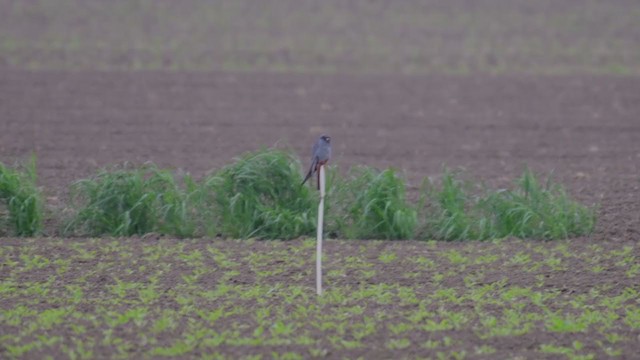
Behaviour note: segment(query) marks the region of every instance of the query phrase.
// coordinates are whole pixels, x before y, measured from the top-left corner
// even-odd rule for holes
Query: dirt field
[[[470,174],[494,185],[507,185],[527,164],[540,174],[554,173],[571,194],[587,204],[599,204],[599,219],[594,240],[637,240],[640,226],[640,80],[633,78],[564,76],[558,77],[337,76],[317,75],[152,73],[40,73],[0,72],[0,107],[3,111],[0,148],[3,162],[25,159],[35,150],[41,180],[52,207],[58,206],[70,182],[94,173],[99,167],[124,161],[151,162],[200,175],[223,165],[242,152],[276,144],[290,145],[305,160],[314,137],[323,131],[334,136],[335,162],[345,169],[356,164],[403,169],[415,190],[424,176],[439,177],[443,165],[466,168]]]
[[[565,74],[573,73],[640,75],[640,30],[637,25],[640,9],[635,0],[598,1],[510,0],[406,0],[399,1],[377,0],[335,0],[313,1],[285,0],[221,0],[217,1],[183,0],[179,3],[169,0],[113,2],[97,0],[0,0],[0,68],[39,70],[43,69],[90,70],[138,70],[142,69],[305,72],[326,73],[398,73],[413,74],[436,73],[460,74],[493,73]]]
[[[392,358],[557,358],[586,359],[611,357],[629,359],[635,356],[640,329],[638,243],[591,242],[587,239],[548,243],[528,241],[449,243],[358,241],[327,241],[325,264],[325,294],[317,299],[313,289],[315,241],[280,242],[179,240],[150,237],[128,239],[4,239],[0,248],[3,260],[0,281],[0,351],[4,358],[41,358],[49,354],[55,358],[159,358],[167,355],[182,358],[272,358],[276,359],[343,358],[387,359]]]
[[[204,239],[187,244],[167,238],[159,242],[134,239],[116,241],[56,240],[3,240],[2,253],[6,255],[0,273],[7,296],[3,302],[2,332],[9,334],[0,349],[9,356],[28,357],[40,354],[151,357],[170,355],[181,357],[259,355],[276,358],[381,356],[502,357],[517,353],[527,358],[566,356],[634,356],[637,344],[638,236],[640,229],[640,80],[631,78],[563,76],[559,77],[333,76],[256,74],[4,72],[0,72],[1,150],[3,162],[24,159],[34,150],[50,210],[58,215],[69,183],[94,172],[98,167],[123,161],[153,162],[199,175],[229,162],[237,154],[264,145],[289,144],[305,159],[314,136],[325,131],[333,136],[336,162],[342,169],[357,164],[402,168],[411,182],[413,197],[421,177],[441,175],[442,165],[465,167],[469,173],[495,185],[506,184],[527,164],[540,173],[553,172],[581,202],[599,204],[597,231],[592,236],[559,243],[553,252],[546,252],[544,243],[475,244],[371,243],[364,248],[341,241],[328,243],[328,298],[309,310],[295,340],[286,340],[302,313],[289,314],[291,307],[311,306],[307,294],[312,294],[311,245],[301,242],[244,245]],[[219,248],[235,265],[219,273],[206,265],[216,256],[208,246]],[[129,255],[163,253],[165,269],[152,263],[130,263]],[[476,297],[487,285],[502,302],[490,304]],[[228,310],[224,322],[202,322],[222,307]],[[128,291],[160,291],[166,292],[161,298],[132,295]],[[198,264],[181,262],[195,252],[206,254]],[[245,265],[258,252],[266,255],[249,270]],[[213,296],[225,284],[234,284],[231,294]],[[57,326],[60,314],[72,314],[71,324]],[[167,315],[175,327],[155,332]],[[364,315],[348,321],[341,315],[364,310]],[[188,304],[195,301],[206,313],[193,312]],[[26,304],[40,316],[25,312],[15,304]],[[235,307],[241,293],[255,294]],[[269,289],[279,289],[275,298],[263,298]],[[424,315],[426,324],[406,322]],[[369,263],[348,270],[350,261]],[[48,231],[55,233],[57,223],[49,221]],[[14,322],[32,324],[20,331]],[[64,335],[42,340],[53,331]],[[511,323],[513,313],[524,323]],[[219,276],[231,282],[210,282]],[[514,293],[527,298],[513,302]],[[460,310],[463,317],[446,318]],[[115,318],[114,311],[131,315]],[[252,333],[262,326],[266,333]]]
[[[640,338],[640,35],[637,21],[640,11],[636,0],[564,2],[550,0],[432,1],[240,1],[170,1],[0,0],[0,161],[9,164],[37,154],[39,178],[47,199],[47,237],[36,239],[0,238],[0,358],[231,358],[489,358],[635,358]],[[551,174],[579,201],[598,205],[598,223],[592,236],[555,242],[509,239],[498,242],[421,242],[327,241],[325,297],[314,296],[314,241],[266,242],[213,239],[179,240],[149,235],[142,238],[56,239],[70,183],[116,162],[150,162],[199,176],[230,162],[235,155],[264,146],[290,146],[306,161],[314,138],[322,132],[333,136],[334,162],[343,171],[356,164],[402,169],[409,181],[409,196],[416,198],[423,177],[439,178],[444,166],[465,168],[468,174],[493,186],[505,186],[528,165],[538,174]]]

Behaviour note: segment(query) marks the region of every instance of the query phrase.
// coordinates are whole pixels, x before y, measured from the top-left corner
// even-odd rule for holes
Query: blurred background
[[[636,0],[592,0],[570,1],[544,0],[405,0],[393,1],[371,0],[231,0],[213,1],[191,0],[124,0],[102,1],[72,0],[0,0],[0,67],[16,69],[82,69],[213,70],[336,73],[498,73],[567,74],[574,73],[639,74],[640,70],[640,5]]]

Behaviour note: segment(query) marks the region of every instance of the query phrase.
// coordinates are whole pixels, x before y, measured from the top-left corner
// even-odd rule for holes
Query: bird
[[[319,172],[320,167],[324,165],[328,162],[331,157],[331,137],[327,135],[321,135],[313,146],[312,151],[312,156],[311,165],[301,185],[302,186],[313,175],[317,172],[317,186],[318,190],[320,189]]]

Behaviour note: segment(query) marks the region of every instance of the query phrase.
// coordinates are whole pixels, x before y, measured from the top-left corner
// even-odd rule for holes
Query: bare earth
[[[95,172],[100,167],[125,161],[140,162],[148,161],[200,175],[230,162],[234,156],[266,146],[292,146],[305,162],[314,138],[324,131],[334,138],[334,162],[344,169],[357,164],[404,169],[415,194],[423,176],[439,177],[443,166],[467,168],[469,174],[495,186],[505,186],[528,165],[541,174],[554,173],[555,178],[565,184],[570,193],[585,203],[599,205],[599,221],[593,239],[614,241],[638,239],[640,220],[640,78],[561,76],[557,77],[489,76],[466,77],[440,76],[423,77],[196,73],[91,73],[21,72],[1,71],[0,76],[0,160],[9,163],[27,158],[31,152],[37,153],[39,175],[52,207],[59,206],[70,183]]]
[[[64,346],[93,340],[93,356],[156,357],[163,351],[175,351],[176,340],[199,325],[208,336],[178,356],[194,359],[215,352],[236,359],[239,355],[296,352],[303,356],[350,357],[442,356],[449,358],[464,351],[470,357],[504,358],[518,353],[529,359],[553,355],[540,352],[544,343],[574,348],[577,341],[587,345],[577,353],[590,353],[602,358],[616,351],[625,358],[634,357],[639,331],[624,324],[626,311],[637,309],[637,299],[623,297],[638,290],[637,258],[640,223],[640,79],[611,77],[431,76],[424,77],[140,72],[133,73],[0,71],[0,160],[8,164],[37,153],[40,182],[46,192],[49,209],[59,215],[70,183],[95,172],[99,167],[124,161],[151,162],[200,175],[226,164],[242,152],[276,144],[289,145],[306,160],[312,140],[323,131],[333,136],[336,162],[342,170],[357,164],[404,169],[411,184],[410,195],[415,196],[422,177],[442,174],[442,166],[462,167],[493,186],[507,185],[527,164],[539,173],[553,172],[571,194],[587,204],[598,204],[598,223],[593,236],[550,245],[535,241],[488,244],[401,242],[360,242],[332,241],[327,244],[327,286],[334,292],[316,308],[338,319],[360,305],[365,313],[348,321],[353,325],[371,315],[382,323],[354,349],[334,339],[353,339],[335,329],[322,329],[320,315],[312,312],[305,328],[295,332],[316,339],[313,347],[288,345],[277,337],[260,346],[234,345],[231,339],[214,346],[208,330],[238,329],[234,340],[253,335],[258,321],[253,313],[232,315],[212,325],[184,307],[192,301],[207,314],[221,308],[271,309],[274,313],[264,321],[303,321],[290,311],[312,304],[307,297],[284,300],[297,291],[313,295],[313,243],[298,241],[287,243],[242,242],[205,239],[185,242],[173,239],[2,239],[5,261],[0,266],[0,278],[12,289],[0,303],[4,311],[26,303],[33,309],[73,309],[68,313],[95,320],[79,320],[85,333],[76,334],[68,327],[38,330],[40,335],[63,335],[62,345],[25,351],[23,357],[68,356]],[[494,314],[502,322],[502,304],[479,308],[472,295],[485,285],[493,289],[482,298],[510,299],[510,288],[526,288],[554,297],[540,306],[560,314],[572,314],[575,299],[590,309],[605,309],[604,299],[619,298],[614,328],[623,340],[608,340],[598,331],[562,333],[547,330],[554,324],[539,323],[524,336],[487,337],[479,313]],[[164,295],[152,301],[145,321],[115,326],[120,345],[105,345],[105,325],[112,315],[96,316],[101,311],[125,312],[140,303],[137,296],[112,290],[122,281],[147,285],[160,273],[154,290]],[[461,328],[449,325],[442,331],[413,332],[394,343],[395,327],[423,309],[440,322],[442,311],[459,312],[468,319]],[[391,291],[393,298],[340,303],[337,294],[347,296],[357,289],[365,292],[377,287]],[[176,327],[153,336],[151,327],[167,308],[182,315]],[[19,271],[10,269],[32,257],[49,258],[49,265]],[[227,297],[206,300],[199,295],[226,285],[234,287]],[[509,304],[519,311],[542,314],[541,309],[524,300]],[[212,258],[215,247],[236,264],[226,269]],[[0,321],[1,333],[14,334],[23,329],[6,318]],[[427,303],[425,310],[399,296],[407,290]],[[71,305],[71,286],[84,286],[84,299]],[[348,260],[370,264],[377,271],[367,277],[367,268],[347,267]],[[182,263],[196,251],[206,255],[198,265]],[[280,260],[265,258],[256,264],[250,260],[261,253],[281,255]],[[71,261],[64,275],[54,276],[62,265],[59,261]],[[195,284],[185,282],[197,269],[203,271]],[[46,295],[32,293],[45,283],[52,288]],[[11,342],[0,343],[0,352],[8,355]],[[442,300],[450,290],[461,300]],[[239,301],[250,290],[260,296]],[[447,351],[438,356],[438,347],[448,343]],[[154,252],[163,252],[160,262],[152,259]],[[528,260],[517,267],[512,257]],[[49,222],[48,231],[56,232],[56,222]],[[392,253],[390,263],[379,260]],[[452,256],[451,250],[462,255],[462,260]],[[483,354],[489,344],[495,352]],[[33,340],[24,336],[19,344]]]

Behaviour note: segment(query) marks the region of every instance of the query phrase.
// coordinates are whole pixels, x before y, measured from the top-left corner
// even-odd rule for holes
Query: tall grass
[[[392,239],[406,239],[412,237],[417,223],[416,213],[413,207],[406,202],[404,181],[391,169],[380,171],[371,168],[359,167],[351,171],[348,181],[339,181],[336,185],[340,188],[332,193],[333,197],[329,202],[335,210],[331,218],[339,236],[347,238]]]
[[[287,239],[313,234],[316,226],[317,192],[312,187],[300,185],[302,172],[300,161],[290,152],[274,149],[268,149],[242,155],[233,163],[197,182],[188,175],[178,178],[171,171],[159,169],[151,164],[138,167],[127,165],[101,170],[96,176],[73,183],[71,202],[73,214],[63,229],[63,234],[127,236],[156,232],[179,237],[218,236],[238,238]],[[461,180],[458,175],[445,170],[442,181],[437,185],[427,181],[420,201],[416,205],[407,201],[404,179],[391,169],[380,171],[366,167],[358,167],[351,170],[346,177],[341,177],[335,167],[328,167],[325,232],[331,237],[351,239],[401,239],[416,238],[446,240],[479,240],[512,236],[522,238],[557,239],[588,234],[594,229],[595,211],[571,199],[560,185],[549,179],[542,184],[528,168],[515,182],[511,189],[489,190]],[[11,233],[21,236],[30,236],[42,231],[42,199],[36,186],[35,159],[22,172],[0,164],[0,233]]]
[[[543,187],[530,169],[526,169],[516,183],[515,190],[503,190],[489,194],[480,204],[491,217],[493,226],[493,232],[500,236],[513,236],[521,238],[531,238],[554,239],[585,235],[593,230],[595,223],[595,213],[593,209],[588,208],[569,198],[562,186],[553,182],[550,176]]]
[[[558,239],[588,234],[593,230],[595,223],[595,210],[570,199],[562,187],[552,181],[550,176],[543,187],[530,169],[525,169],[522,175],[515,183],[514,190],[504,189],[495,191],[487,190],[482,191],[459,179],[453,173],[445,171],[440,188],[430,185],[427,196],[431,201],[427,207],[422,237],[441,240],[479,240],[512,236],[522,238]]]
[[[425,225],[422,236],[429,239],[448,240],[477,239],[484,239],[491,236],[490,225],[488,221],[477,206],[477,200],[470,194],[473,189],[471,183],[462,181],[454,174],[445,169],[439,190],[432,183],[427,183],[426,198],[428,207],[424,216]]]
[[[33,156],[29,162],[21,169],[8,167],[0,162],[0,234],[5,233],[17,236],[32,236],[41,232],[43,219],[43,203],[41,194],[36,185],[37,177],[35,156]]]
[[[313,233],[315,225],[317,203],[306,186],[300,186],[301,166],[299,160],[286,151],[271,149],[244,154],[232,163],[204,180],[203,187],[213,198],[214,212],[221,233],[225,236],[239,238],[247,238],[254,237],[270,239],[288,239]]]
[[[167,170],[161,170],[153,165],[146,165],[140,168],[133,168],[126,164],[121,168],[103,170],[92,178],[79,181],[73,185],[72,190],[74,207],[78,209],[74,216],[66,226],[66,233],[94,235],[131,236],[157,231],[183,237],[195,235],[196,227],[189,198],[177,185],[171,172]],[[191,180],[186,178],[190,190],[192,186]]]

